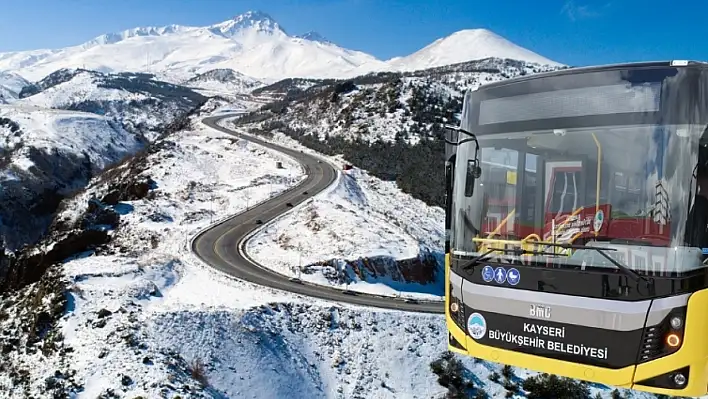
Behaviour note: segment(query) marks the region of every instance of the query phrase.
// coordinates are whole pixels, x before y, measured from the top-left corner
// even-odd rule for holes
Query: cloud
[[[602,15],[602,11],[609,7],[610,3],[605,4],[599,8],[588,5],[579,5],[573,0],[567,0],[561,9],[561,13],[566,15],[571,21],[575,21],[581,19],[600,17]]]

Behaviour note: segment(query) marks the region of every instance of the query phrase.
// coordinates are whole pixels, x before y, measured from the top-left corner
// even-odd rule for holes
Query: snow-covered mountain
[[[388,61],[394,70],[407,71],[420,70],[468,61],[495,57],[497,58],[518,60],[545,65],[560,66],[561,64],[541,56],[527,49],[521,47],[486,29],[469,29],[456,32],[446,37],[437,40],[420,50],[408,56],[396,58]]]
[[[106,167],[142,149],[144,145],[169,129],[170,125],[206,101],[205,97],[187,88],[155,80],[152,76],[128,73],[106,74],[91,71],[62,69],[31,85],[15,78],[14,89],[21,88],[9,105],[0,105],[0,204],[0,247],[16,248],[27,243],[32,243],[44,232],[60,200],[83,187],[91,177]]]
[[[62,69],[54,72],[38,82],[24,87],[19,94],[20,99],[15,104],[36,106],[47,108],[75,110],[95,113],[114,119],[130,130],[139,132],[151,140],[167,125],[176,119],[201,105],[205,101],[206,97],[188,88],[157,80],[150,74],[124,73],[109,74],[79,69]]]
[[[260,113],[272,116],[274,120],[290,123],[292,127],[304,127],[321,138],[325,136],[341,136],[348,139],[359,138],[371,142],[378,140],[391,141],[402,135],[412,145],[423,137],[429,136],[442,124],[453,122],[452,115],[461,111],[462,98],[466,90],[475,88],[481,85],[518,76],[553,70],[555,67],[507,59],[488,58],[481,60],[426,69],[413,72],[382,73],[359,76],[343,82],[335,80],[286,80],[256,89],[251,93],[256,96],[264,96],[277,101],[263,107]],[[276,111],[281,106],[283,112]]]
[[[269,15],[258,12],[248,12],[232,19],[206,27],[193,27],[174,25],[163,27],[134,28],[123,32],[103,35],[80,45],[63,49],[0,53],[0,69],[16,71],[28,79],[39,79],[60,68],[82,68],[106,72],[121,72],[125,71],[161,73],[184,80],[213,69],[232,69],[256,78],[275,79],[296,75],[313,76],[344,73],[354,67],[369,63],[379,63],[374,57],[361,52],[344,49],[333,44],[290,36]]]
[[[23,244],[35,242],[47,227],[61,199],[82,188],[90,178],[107,166],[141,149],[145,144],[140,137],[123,129],[120,125],[104,117],[90,113],[58,110],[15,104],[0,106],[0,205],[0,251],[5,248],[14,249]],[[0,266],[0,277],[4,272]]]
[[[14,92],[0,85],[0,104],[7,104],[17,99],[17,93]]]
[[[26,86],[31,83],[25,79],[21,76],[15,73],[10,72],[6,72],[0,71],[0,86],[19,94],[22,89]]]
[[[226,21],[205,27],[172,25],[161,27],[142,27],[100,36],[80,45],[66,48],[0,53],[0,70],[14,71],[31,80],[38,80],[61,68],[81,68],[105,72],[148,72],[170,82],[181,82],[214,69],[230,69],[257,79],[272,81],[290,77],[351,77],[374,71],[411,70],[462,62],[489,57],[508,58],[535,63],[559,65],[554,62],[518,46],[484,29],[464,30],[438,40],[414,54],[385,61],[363,52],[342,48],[314,32],[298,35],[290,35],[267,14],[260,12],[248,12]]]
[[[19,75],[15,73],[0,71],[0,104],[7,104],[17,99],[22,89],[31,83]]]

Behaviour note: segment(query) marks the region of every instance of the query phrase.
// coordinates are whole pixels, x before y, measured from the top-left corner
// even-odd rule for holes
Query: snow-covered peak
[[[138,27],[125,30],[121,32],[108,33],[97,37],[80,46],[86,49],[97,46],[104,45],[113,44],[135,37],[158,36],[166,35],[185,31],[191,29],[188,27],[173,24],[168,26],[158,27]]]
[[[317,32],[313,31],[311,31],[304,34],[295,36],[295,37],[307,40],[328,44],[333,43],[327,39],[323,36]]]
[[[387,61],[393,68],[399,70],[417,70],[475,60],[483,59],[492,57],[504,59],[505,58],[547,65],[560,66],[563,65],[541,56],[529,50],[517,45],[487,29],[469,29],[458,31],[446,37],[437,40],[420,50],[408,56],[395,58]]]
[[[284,30],[274,19],[264,12],[258,11],[248,11],[229,20],[213,25],[209,27],[212,32],[227,37],[232,37],[238,35],[244,35],[250,33],[258,33],[270,35],[287,35]]]
[[[276,21],[267,14],[259,11],[248,11],[229,20],[209,26],[204,28],[178,25],[174,24],[160,27],[137,27],[118,32],[103,34],[81,45],[82,48],[87,49],[97,46],[115,44],[134,37],[164,36],[188,32],[210,31],[211,33],[228,38],[248,32],[254,32],[263,34],[279,34],[286,35],[284,31]]]
[[[385,61],[363,52],[346,49],[331,42],[318,33],[312,32],[296,36],[290,35],[268,14],[258,11],[250,11],[225,21],[207,26],[191,26],[171,25],[160,27],[140,27],[103,35],[81,45],[61,49],[0,53],[0,69],[19,72],[29,80],[39,80],[61,68],[81,68],[109,73],[124,72],[146,72],[173,82],[189,80],[199,74],[216,69],[230,69],[262,81],[275,81],[287,78],[348,78],[372,72],[418,70],[488,58],[510,59],[535,63],[555,65],[559,64],[514,44],[490,31],[483,29],[463,30],[436,41],[414,54]]]

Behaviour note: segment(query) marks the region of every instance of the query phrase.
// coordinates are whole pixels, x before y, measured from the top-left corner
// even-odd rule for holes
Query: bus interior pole
[[[515,192],[516,201],[515,208],[517,211],[514,220],[512,220],[512,228],[515,236],[522,238],[528,234],[522,232],[522,227],[528,219],[528,208],[527,204],[529,199],[526,187],[526,151],[521,149],[517,152],[518,156],[516,175],[514,182],[516,190]]]

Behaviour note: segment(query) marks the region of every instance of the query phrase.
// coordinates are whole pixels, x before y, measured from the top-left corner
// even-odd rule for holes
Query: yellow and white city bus
[[[446,138],[446,315],[450,350],[487,360],[578,379],[668,395],[695,396],[708,394],[708,132],[708,64],[689,61],[674,61],[566,69],[489,84],[466,93],[459,127],[452,127]]]

